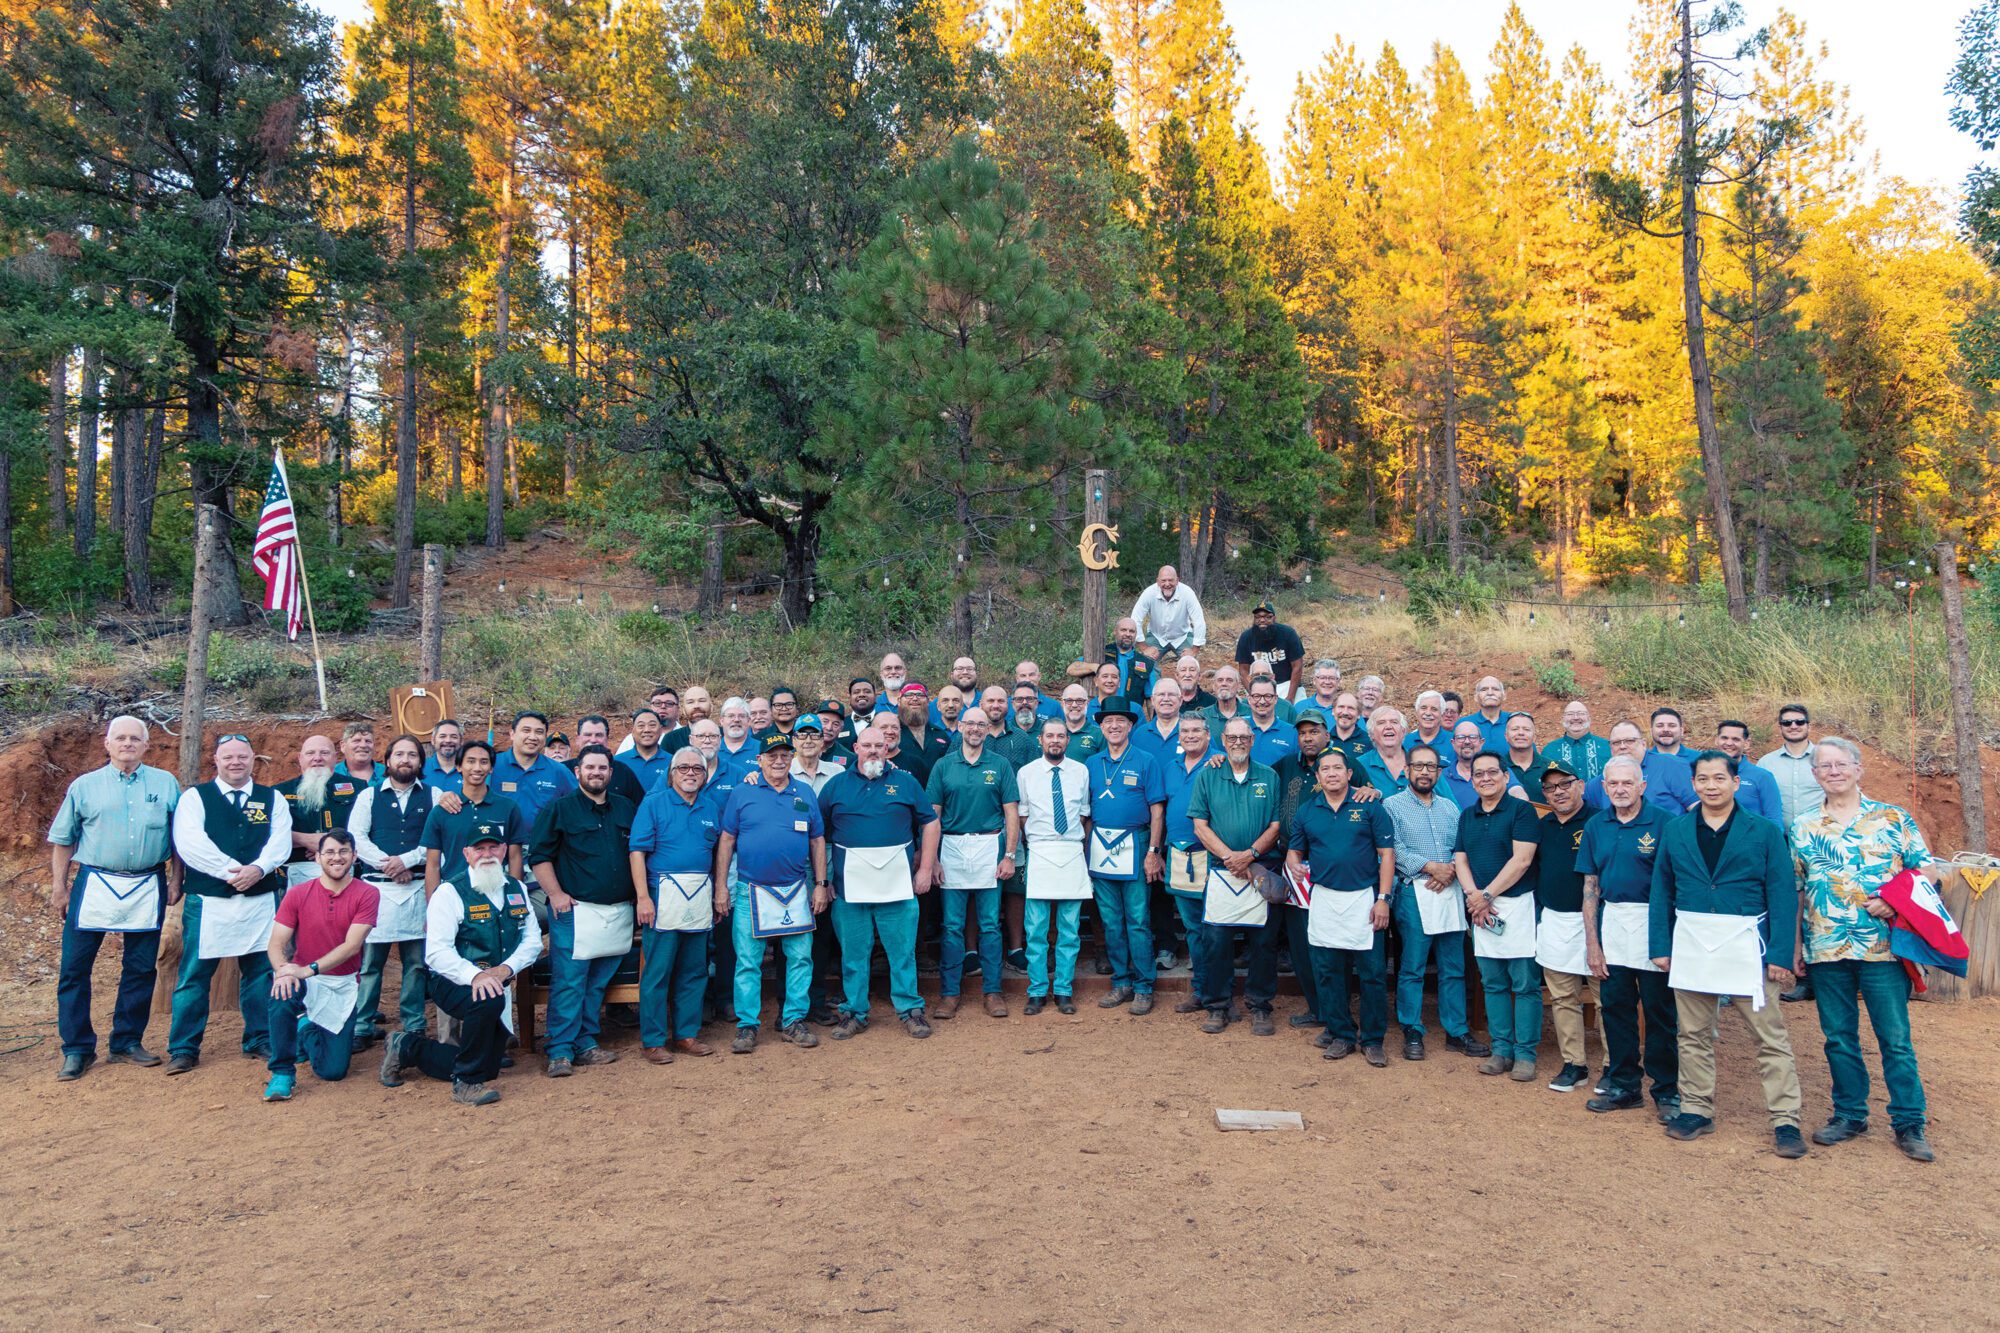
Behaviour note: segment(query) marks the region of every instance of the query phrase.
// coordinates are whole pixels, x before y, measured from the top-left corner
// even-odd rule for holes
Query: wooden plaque
[[[391,713],[396,734],[407,733],[428,742],[435,727],[440,721],[453,716],[453,691],[450,681],[432,681],[395,689],[390,696]]]

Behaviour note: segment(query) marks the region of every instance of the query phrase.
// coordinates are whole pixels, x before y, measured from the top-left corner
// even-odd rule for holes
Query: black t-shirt
[[[1552,812],[1539,819],[1536,889],[1537,903],[1542,909],[1573,913],[1582,911],[1582,877],[1575,869],[1576,858],[1586,825],[1600,813],[1586,806],[1565,824]]]
[[[1265,628],[1253,626],[1240,634],[1234,657],[1238,664],[1246,666],[1258,660],[1268,660],[1281,683],[1290,680],[1293,668],[1304,657],[1304,649],[1298,634],[1289,626],[1279,622]]]

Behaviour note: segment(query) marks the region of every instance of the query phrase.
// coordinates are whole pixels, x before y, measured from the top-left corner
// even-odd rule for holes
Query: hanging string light
[[[503,577],[498,583],[497,593],[504,595],[507,590],[506,580]]]
[[[657,602],[652,603],[652,612],[657,615],[661,613],[661,605]]]
[[[1686,628],[1686,618],[1684,608],[1677,613],[1677,624],[1679,628]]]
[[[1531,606],[1528,616],[1528,622],[1531,627],[1536,624],[1537,619],[1535,610]]]
[[[736,613],[738,609],[738,604],[736,599],[732,598],[730,602],[729,609],[732,614]]]

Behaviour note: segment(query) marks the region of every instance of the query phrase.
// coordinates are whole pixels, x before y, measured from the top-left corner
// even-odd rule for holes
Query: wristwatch
[[[309,965],[308,971],[315,976],[320,975],[321,969],[319,961],[316,961]]]

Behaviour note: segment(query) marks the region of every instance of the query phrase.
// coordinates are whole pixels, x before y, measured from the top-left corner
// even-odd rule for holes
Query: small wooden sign
[[[396,734],[408,733],[428,742],[437,723],[453,716],[453,689],[450,681],[430,681],[393,690],[390,697],[391,713]]]

